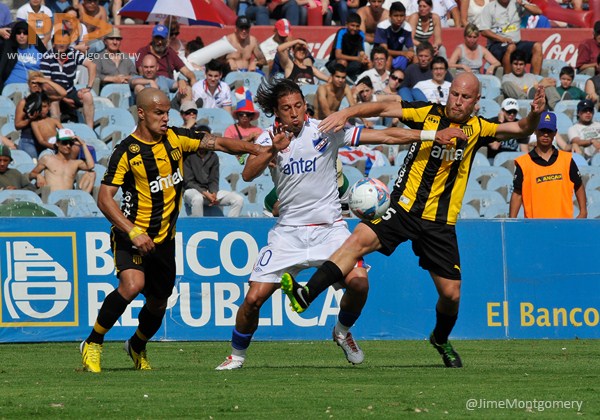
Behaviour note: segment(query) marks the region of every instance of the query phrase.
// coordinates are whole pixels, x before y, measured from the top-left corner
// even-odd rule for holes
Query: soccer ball
[[[390,194],[387,186],[378,179],[368,178],[363,178],[355,183],[350,190],[348,203],[351,211],[359,218],[363,220],[372,220],[381,217],[387,210],[390,204]]]

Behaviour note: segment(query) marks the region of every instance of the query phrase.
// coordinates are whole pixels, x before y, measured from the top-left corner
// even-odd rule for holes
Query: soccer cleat
[[[102,345],[95,343],[87,343],[86,341],[82,341],[80,345],[80,352],[82,355],[82,362],[84,370],[95,373],[101,373],[101,367],[100,360],[101,362]]]
[[[238,358],[230,355],[225,359],[226,360],[214,369],[219,371],[223,370],[231,370],[240,369],[243,367],[244,359],[240,358]]]
[[[453,348],[449,341],[443,344],[436,343],[435,338],[432,332],[429,340],[432,345],[439,353],[442,357],[446,367],[455,368],[462,368],[462,362],[459,355]]]
[[[304,311],[309,305],[307,298],[308,292],[307,288],[302,286],[296,282],[292,275],[288,273],[284,273],[281,279],[281,287],[284,292],[290,300],[290,305],[293,311],[300,313]]]
[[[135,369],[138,370],[152,370],[150,365],[147,357],[147,353],[145,349],[137,353],[132,349],[130,345],[129,340],[126,340],[124,344],[124,350],[130,357],[133,360]]]
[[[363,362],[364,358],[364,354],[358,345],[354,340],[350,332],[347,333],[345,337],[341,334],[336,334],[334,328],[332,336],[335,343],[340,347],[341,347],[348,361],[353,364],[359,364]]]

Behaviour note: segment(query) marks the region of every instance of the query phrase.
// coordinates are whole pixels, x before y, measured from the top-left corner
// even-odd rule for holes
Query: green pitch
[[[135,372],[120,343],[108,342],[104,349],[101,375],[81,371],[78,343],[24,344],[0,344],[0,418],[127,418],[168,419],[175,418],[316,419],[398,418],[409,414],[456,418],[468,417],[483,418],[544,416],[549,418],[582,416],[600,418],[600,343],[596,340],[522,340],[517,341],[454,341],[466,367],[462,369],[443,369],[440,355],[425,341],[361,341],[366,358],[361,366],[353,366],[347,363],[340,349],[332,342],[256,342],[252,344],[245,367],[239,371],[218,372],[213,369],[229,354],[229,343],[199,342],[151,343],[147,349],[154,371]]]

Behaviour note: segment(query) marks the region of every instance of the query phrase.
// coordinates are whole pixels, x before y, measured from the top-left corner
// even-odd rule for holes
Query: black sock
[[[456,322],[458,314],[453,315],[449,315],[442,313],[436,308],[436,324],[433,333],[435,340],[437,344],[442,344],[446,343],[451,332]]]
[[[121,296],[117,289],[114,289],[105,299],[102,305],[93,329],[90,335],[85,342],[102,344],[104,340],[104,336],[113,326],[125,310],[130,302]]]
[[[308,290],[308,300],[310,304],[318,295],[332,285],[336,283],[344,280],[344,276],[338,266],[334,263],[330,261],[326,261],[318,268],[309,281],[306,286]]]
[[[139,325],[136,331],[129,341],[131,348],[137,353],[138,353],[146,348],[146,344],[156,333],[159,329],[162,323],[164,313],[160,316],[155,315],[148,310],[147,305],[144,305],[138,317]]]

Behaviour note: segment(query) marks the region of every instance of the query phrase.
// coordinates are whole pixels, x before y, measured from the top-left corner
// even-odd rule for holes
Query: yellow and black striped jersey
[[[391,198],[398,202],[400,206],[423,219],[450,224],[456,223],[466,188],[472,163],[478,148],[495,140],[497,124],[477,116],[473,116],[463,124],[451,123],[445,113],[445,107],[441,105],[417,103],[413,105],[403,102],[402,122],[411,128],[422,130],[439,130],[451,127],[460,127],[468,137],[468,141],[458,140],[452,145],[441,145],[434,141],[418,142],[412,144],[401,168]]]
[[[131,134],[116,146],[110,158],[107,170],[102,180],[102,184],[121,187],[123,194],[121,210],[130,221],[144,230],[158,244],[170,239],[174,238],[176,222],[180,211],[183,182],[183,162],[185,156],[198,150],[205,133],[186,129],[170,127],[158,143],[148,143]]]

